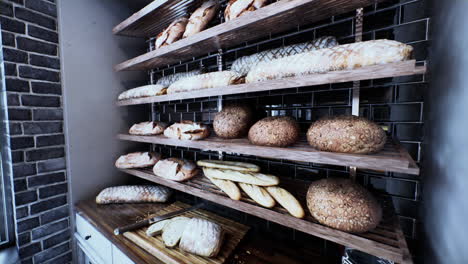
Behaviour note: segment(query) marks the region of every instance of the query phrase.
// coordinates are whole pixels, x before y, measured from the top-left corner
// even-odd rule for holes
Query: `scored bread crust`
[[[161,85],[157,84],[153,85],[147,85],[134,88],[128,90],[123,92],[118,96],[118,100],[125,100],[127,99],[138,98],[156,96],[165,94],[167,90],[167,88]]]
[[[147,122],[143,122],[132,125],[132,126],[129,130],[129,134],[136,135],[157,135],[162,134],[167,127],[167,123],[162,122],[150,121],[145,121]]]
[[[235,84],[244,83],[244,77],[240,76],[236,72],[228,71],[218,71],[216,72],[211,72],[193,76],[182,79],[175,82],[169,86],[166,93],[170,94],[182,92],[186,92],[205,89],[212,88],[222,87]]]
[[[198,69],[196,70],[195,70],[187,72],[183,72],[167,75],[158,78],[156,84],[161,85],[164,87],[168,87],[173,83],[179,80],[189,77],[201,74],[202,73],[203,73],[202,69]]]
[[[204,167],[203,170],[204,174],[208,176],[217,179],[221,179],[228,180],[236,182],[241,182],[249,184],[257,185],[262,186],[274,186],[279,184],[279,178],[276,176],[268,174],[256,173],[235,171],[233,170],[224,170],[209,168]]]
[[[241,162],[230,161],[216,160],[199,160],[198,162],[197,160],[197,165],[203,167],[211,168],[228,170],[232,170],[244,172],[258,172],[260,171],[260,167],[256,165],[251,163]]]
[[[250,129],[248,134],[248,138],[251,143],[255,145],[268,146],[285,147],[293,144],[298,141],[300,132],[300,128],[295,119],[285,116],[277,116],[273,117],[267,117],[255,123]]]
[[[275,206],[275,201],[269,193],[262,187],[256,185],[241,183],[240,181],[238,184],[245,193],[256,202],[262,206],[269,208],[271,208]]]
[[[218,179],[211,177],[210,177],[205,174],[206,177],[215,185],[228,195],[231,199],[236,200],[240,200],[241,198],[241,194],[240,190],[237,185],[233,182],[228,180]]]
[[[230,139],[235,138],[239,138],[245,136],[248,132],[253,120],[253,113],[251,109],[246,105],[240,104],[226,105],[222,110],[215,115],[213,123],[213,127],[215,132],[219,137],[224,138]]]
[[[141,168],[149,167],[154,165],[161,159],[161,155],[159,153],[151,152],[135,152],[120,156],[115,162],[115,166],[120,169]]]
[[[191,253],[206,257],[214,257],[218,254],[223,243],[224,232],[222,228],[219,224],[204,219],[198,218],[192,218],[188,223],[182,235],[179,246],[181,250]]]
[[[265,187],[266,191],[283,207],[292,215],[297,218],[302,218],[306,215],[301,205],[297,199],[290,193],[286,190],[280,187],[272,186],[270,187]]]
[[[338,116],[334,117],[327,117],[313,123],[308,130],[307,135],[307,139],[310,145],[319,150],[346,153],[365,154],[374,153],[382,150],[386,142],[387,137],[384,130],[380,126],[365,118],[354,116]]]
[[[376,199],[363,187],[355,183],[348,179],[336,178],[329,178],[313,182],[309,187],[306,198],[308,207],[313,217],[319,222],[323,224],[343,231],[357,233],[366,232],[375,228],[381,220],[382,216],[382,209]]]
[[[184,33],[183,38],[189,37],[205,29],[209,22],[214,18],[219,7],[219,3],[214,0],[210,0],[205,2],[198,8],[194,11],[190,17]]]
[[[210,132],[208,126],[204,125],[205,124],[197,123],[192,121],[184,120],[179,123],[175,123],[164,130],[164,134],[166,137],[184,140],[198,140],[203,139],[209,136]]]
[[[225,15],[225,20],[228,21],[250,12],[254,11],[268,4],[269,0],[230,0],[226,8],[224,13]]]
[[[171,189],[163,186],[149,185],[128,185],[124,186],[118,186],[106,188],[99,193],[96,197],[96,203],[99,204],[124,203],[141,203],[162,202],[166,202],[171,194],[172,193]]]
[[[188,22],[188,18],[184,17],[177,19],[170,24],[163,32],[159,33],[157,37],[156,38],[155,45],[156,49],[173,43],[182,38],[182,36],[185,30],[186,26]]]
[[[197,167],[194,162],[188,160],[175,158],[170,158],[158,161],[153,168],[153,171],[155,175],[172,180],[177,181],[184,181],[193,178],[198,172]]]

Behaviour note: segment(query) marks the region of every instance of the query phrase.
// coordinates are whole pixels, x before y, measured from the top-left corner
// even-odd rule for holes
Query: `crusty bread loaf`
[[[276,176],[267,174],[257,173],[243,172],[231,170],[224,170],[209,168],[204,167],[203,170],[204,174],[212,178],[228,180],[236,182],[241,182],[249,184],[257,185],[262,186],[274,186],[279,184],[279,178]]]
[[[170,24],[167,28],[156,37],[155,45],[156,49],[173,43],[180,39],[181,39],[186,27],[188,20],[186,17],[182,17],[177,19]]]
[[[185,229],[182,235],[179,246],[181,250],[191,253],[206,257],[215,257],[218,253],[222,245],[223,241],[223,235],[224,233],[222,227],[218,224],[204,219],[198,218],[192,218],[187,224]]]
[[[99,204],[124,203],[142,203],[163,202],[167,201],[172,191],[168,188],[163,186],[147,185],[129,185],[125,186],[121,186],[111,187],[105,189],[100,192],[96,198],[96,203]]]
[[[379,223],[382,217],[382,210],[376,199],[364,188],[348,179],[334,178],[329,178],[316,181],[311,184],[307,193],[307,205],[312,215],[316,220],[325,225],[348,232],[359,233],[368,231],[374,229]]]
[[[182,79],[171,84],[166,92],[169,94],[192,91],[211,88],[222,87],[230,85],[237,84],[244,82],[244,78],[240,76],[236,73],[231,71],[220,71],[216,72],[212,72],[198,75]]]
[[[212,183],[218,187],[230,197],[231,199],[236,200],[240,200],[241,198],[241,193],[239,189],[235,183],[231,181],[228,180],[218,179],[211,177],[210,177],[205,174],[205,175]]]
[[[380,151],[384,147],[386,140],[386,136],[385,132],[381,127],[365,118],[353,116],[339,116],[335,117],[326,117],[312,124],[307,133],[307,138],[310,145],[319,150],[337,152],[347,153],[366,154]]]
[[[298,124],[292,117],[278,116],[274,117],[267,117],[255,123],[250,129],[248,135],[249,140],[253,145],[272,146],[283,147],[291,145],[295,143],[299,138],[300,129]]]
[[[225,10],[225,20],[228,21],[250,12],[254,11],[268,4],[269,0],[230,0]]]
[[[148,97],[162,95],[166,93],[167,89],[167,88],[161,85],[147,85],[130,89],[121,93],[118,97],[118,100],[124,100],[134,98]]]
[[[201,74],[202,72],[203,74],[203,70],[199,69],[197,70],[195,70],[187,72],[183,72],[167,75],[157,79],[157,80],[156,84],[161,85],[164,87],[168,87],[173,83],[179,80],[189,77]]]
[[[222,110],[215,115],[213,123],[213,127],[216,134],[220,137],[229,139],[242,137],[246,135],[253,121],[253,113],[251,109],[246,105],[238,104],[224,106]]]
[[[164,134],[166,137],[184,140],[198,140],[203,139],[209,136],[210,132],[209,127],[203,124],[185,120],[179,123],[175,123],[164,130]]]
[[[410,58],[413,50],[411,46],[396,41],[388,40],[373,40],[369,41],[347,44],[334,47],[307,52],[274,60],[267,62],[262,62],[253,67],[248,74],[246,78],[247,83],[263,81],[273,79],[279,79],[289,77],[340,70],[353,69],[368,66],[403,61]]]
[[[262,187],[250,184],[246,184],[240,182],[239,185],[244,192],[257,203],[264,207],[271,208],[275,206],[275,201],[267,191]]]
[[[168,223],[163,227],[162,236],[163,241],[166,247],[172,248],[176,246],[179,242],[186,227],[190,220],[190,218],[181,216],[173,218],[172,218],[169,223]]]
[[[183,38],[191,36],[205,29],[209,22],[214,18],[219,7],[218,1],[214,0],[209,0],[204,2],[201,6],[194,11],[190,17],[184,33]]]
[[[275,186],[271,186],[269,187],[265,187],[266,191],[283,207],[292,215],[298,218],[302,218],[306,215],[301,205],[297,199],[290,193],[286,190],[280,187]]]
[[[251,163],[241,162],[230,161],[218,160],[199,160],[198,162],[197,160],[197,165],[203,167],[219,169],[228,170],[232,170],[244,172],[258,172],[260,171],[260,167],[256,165]]]
[[[143,122],[135,124],[130,128],[129,133],[129,134],[136,135],[155,135],[162,134],[165,129],[166,129],[168,125],[166,123],[162,122],[150,121],[146,121],[148,122]]]
[[[182,181],[187,180],[193,177],[197,174],[197,166],[192,162],[184,159],[172,158],[161,160],[157,162],[153,169],[154,174],[161,177],[171,180],[176,181]]]
[[[149,236],[155,236],[161,234],[165,225],[171,221],[170,219],[166,219],[155,223],[148,227],[147,231],[146,229],[146,234]]]
[[[120,156],[115,162],[115,166],[120,169],[141,168],[153,166],[155,164],[161,159],[161,155],[159,153],[151,152],[133,152],[135,153],[131,153],[124,155]]]

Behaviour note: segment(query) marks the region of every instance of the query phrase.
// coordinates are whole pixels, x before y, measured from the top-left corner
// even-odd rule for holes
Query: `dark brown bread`
[[[307,139],[310,145],[319,150],[346,153],[367,154],[380,151],[384,147],[386,140],[386,136],[385,132],[381,127],[365,118],[353,116],[337,116],[324,118],[312,124],[307,133]]]
[[[246,135],[252,123],[253,119],[253,113],[250,108],[246,105],[238,104],[234,104],[226,106],[219,112],[215,115],[213,125],[215,133],[220,137],[229,139],[242,137]]]
[[[382,210],[376,199],[364,188],[348,179],[336,178],[317,180],[310,185],[307,194],[307,205],[313,217],[319,222],[323,224],[343,231],[357,233],[366,232],[375,228],[382,218]]]
[[[267,117],[257,122],[250,128],[248,136],[249,140],[252,144],[266,146],[272,146],[283,147],[291,145],[295,143],[299,138],[300,129],[298,124],[294,119],[290,117],[280,116],[274,117]]]

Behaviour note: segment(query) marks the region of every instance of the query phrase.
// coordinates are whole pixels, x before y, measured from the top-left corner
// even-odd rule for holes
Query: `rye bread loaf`
[[[110,187],[105,189],[100,192],[96,198],[96,203],[99,204],[126,203],[141,203],[162,202],[166,202],[171,194],[172,193],[171,189],[163,186],[149,185],[128,185],[126,186],[120,186]]]
[[[135,153],[131,153],[124,155],[120,156],[115,162],[115,166],[120,169],[141,168],[149,167],[154,165],[161,159],[161,155],[159,153],[151,152],[133,152]]]
[[[310,145],[319,150],[326,151],[347,153],[364,154],[374,153],[379,151],[384,147],[386,140],[386,136],[385,132],[381,127],[365,118],[353,116],[338,116],[334,117],[327,117],[319,120],[311,125],[307,133],[307,139]]]
[[[377,200],[363,187],[355,183],[348,179],[336,178],[329,178],[313,182],[309,187],[306,198],[308,207],[313,217],[320,223],[343,231],[357,233],[366,232],[375,228],[379,223],[382,217],[382,210]]]
[[[171,180],[176,181],[184,181],[189,179],[195,176],[198,172],[197,167],[194,162],[183,159],[173,158],[169,158],[167,159],[161,160],[157,162],[153,169],[154,174],[161,177]]]
[[[239,138],[245,136],[248,132],[253,120],[253,113],[251,109],[246,105],[238,104],[234,104],[225,106],[222,110],[215,115],[213,123],[213,127],[215,132],[219,137],[228,139]]]
[[[277,116],[275,117],[267,117],[255,123],[250,129],[248,135],[249,141],[254,145],[283,147],[291,145],[295,143],[299,138],[300,129],[298,124],[293,118],[284,116]]]
[[[136,135],[155,135],[162,134],[165,129],[166,129],[168,125],[166,123],[162,122],[150,121],[145,121],[147,122],[143,122],[135,124],[129,129],[129,134]]]

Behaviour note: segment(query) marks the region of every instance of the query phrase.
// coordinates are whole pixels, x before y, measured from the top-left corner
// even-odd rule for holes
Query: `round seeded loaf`
[[[249,132],[248,137],[251,143],[256,145],[269,146],[285,147],[294,144],[298,140],[300,131],[299,125],[297,123],[293,118],[289,117],[279,116],[274,117],[268,117],[264,118],[257,122],[250,128]]]
[[[307,194],[307,205],[313,217],[320,223],[343,231],[357,233],[366,232],[375,228],[382,218],[382,210],[376,199],[364,188],[348,179],[336,178],[317,180],[310,185]]]
[[[223,108],[220,112],[215,115],[213,125],[215,133],[220,137],[229,139],[242,137],[246,135],[251,124],[253,119],[253,114],[250,108],[245,105],[236,104],[232,105],[229,105]]]
[[[386,140],[386,135],[384,131],[381,127],[365,118],[353,116],[337,116],[324,118],[312,124],[307,133],[307,139],[310,145],[319,150],[325,151],[360,154],[367,154],[380,151],[384,147]]]

